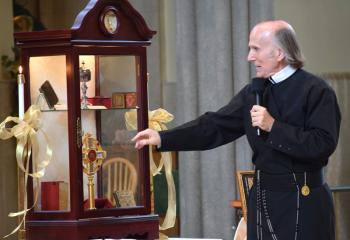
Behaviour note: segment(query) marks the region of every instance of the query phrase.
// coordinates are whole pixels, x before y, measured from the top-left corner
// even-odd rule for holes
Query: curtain
[[[250,81],[251,71],[247,62],[248,39],[250,27],[257,22],[271,18],[273,10],[272,1],[220,0],[175,0],[176,24],[176,57],[177,69],[176,92],[176,125],[192,120],[207,111],[215,111],[228,102],[244,85]],[[179,156],[180,210],[181,237],[195,237],[233,239],[234,210],[229,207],[230,200],[237,198],[235,175],[237,169],[251,169],[251,153],[245,138],[235,142],[213,150],[201,152],[182,152]]]
[[[150,72],[149,91],[150,110],[161,106],[175,115],[175,120],[168,127],[173,127],[195,118],[207,111],[214,111],[226,104],[244,85],[250,81],[252,71],[246,60],[247,56],[249,31],[253,25],[260,21],[272,18],[273,6],[273,0],[178,0],[146,1],[130,0],[135,8],[141,12],[149,26],[157,31],[157,35],[152,40],[152,44],[148,49],[148,68]],[[199,152],[188,152],[179,154],[179,189],[180,201],[177,205],[180,209],[180,233],[182,237],[233,239],[233,231],[235,209],[230,208],[230,201],[239,197],[236,189],[235,170],[252,169],[251,158],[251,152],[246,139],[242,138],[235,142],[211,151]]]
[[[349,108],[350,98],[349,96],[350,92],[350,73],[332,73],[328,74],[323,74],[322,77],[327,80],[336,93],[340,107],[342,118],[339,141],[336,150],[331,157],[328,165],[326,169],[326,177],[328,182],[331,187],[344,186],[350,186],[350,174],[349,176],[350,163],[347,156],[350,156],[350,149],[348,146],[350,139],[350,130],[349,126],[350,122],[350,112]],[[348,228],[350,224],[350,192],[337,192],[333,193],[336,219],[336,228],[337,240],[345,240],[350,239],[350,232]]]

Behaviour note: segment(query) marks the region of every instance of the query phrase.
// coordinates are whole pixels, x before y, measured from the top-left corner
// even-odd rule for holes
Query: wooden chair
[[[104,186],[106,186],[103,191],[106,198],[108,198],[112,203],[117,204],[112,194],[116,191],[131,191],[135,196],[137,188],[138,180],[137,171],[134,165],[128,160],[124,158],[119,157],[115,157],[109,159],[104,162],[102,167],[103,169],[103,176]]]
[[[236,173],[237,181],[237,185],[239,190],[240,196],[240,200],[235,200],[231,201],[231,206],[242,212],[243,217],[239,219],[239,223],[236,230],[234,237],[234,240],[246,240],[247,238],[247,223],[246,225],[247,217],[247,203],[248,199],[249,191],[253,184],[254,175],[254,171],[252,170],[248,170],[250,171],[237,171]]]
[[[236,171],[237,183],[240,195],[241,207],[244,219],[247,220],[247,203],[249,195],[250,188],[253,186],[254,176],[254,170],[247,170],[243,171]]]

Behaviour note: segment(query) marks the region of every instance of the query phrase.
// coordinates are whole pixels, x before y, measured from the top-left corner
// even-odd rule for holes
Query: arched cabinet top
[[[88,39],[111,40],[138,41],[149,41],[156,32],[151,30],[147,25],[143,17],[127,0],[91,0],[83,10],[78,15],[71,29],[72,30],[74,39]],[[116,33],[106,34],[103,29],[103,24],[104,16],[109,9],[114,10],[115,12],[118,26]]]
[[[25,32],[15,33],[15,38],[17,46],[27,48],[40,46],[44,47],[48,46],[77,45],[107,45],[116,46],[129,45],[140,46],[149,45],[152,38],[156,33],[156,31],[151,30],[146,23],[142,15],[126,0],[90,0],[86,6],[77,16],[71,29],[42,31],[38,32]]]

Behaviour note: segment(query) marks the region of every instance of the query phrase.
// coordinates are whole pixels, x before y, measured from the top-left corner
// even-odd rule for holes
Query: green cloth
[[[167,210],[168,204],[168,190],[166,178],[165,171],[161,171],[161,174],[159,174],[153,177],[154,191],[154,207],[155,213],[161,215],[165,215]],[[176,212],[177,216],[179,213],[179,187],[178,174],[178,170],[173,170],[172,172],[174,180],[176,192],[176,201],[177,205]]]

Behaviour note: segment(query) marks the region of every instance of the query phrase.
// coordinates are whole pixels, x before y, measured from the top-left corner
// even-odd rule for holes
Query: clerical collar
[[[296,69],[289,65],[283,68],[283,69],[276,73],[272,75],[269,79],[273,84],[279,83],[285,80],[291,76],[293,74],[294,74],[297,69]]]

